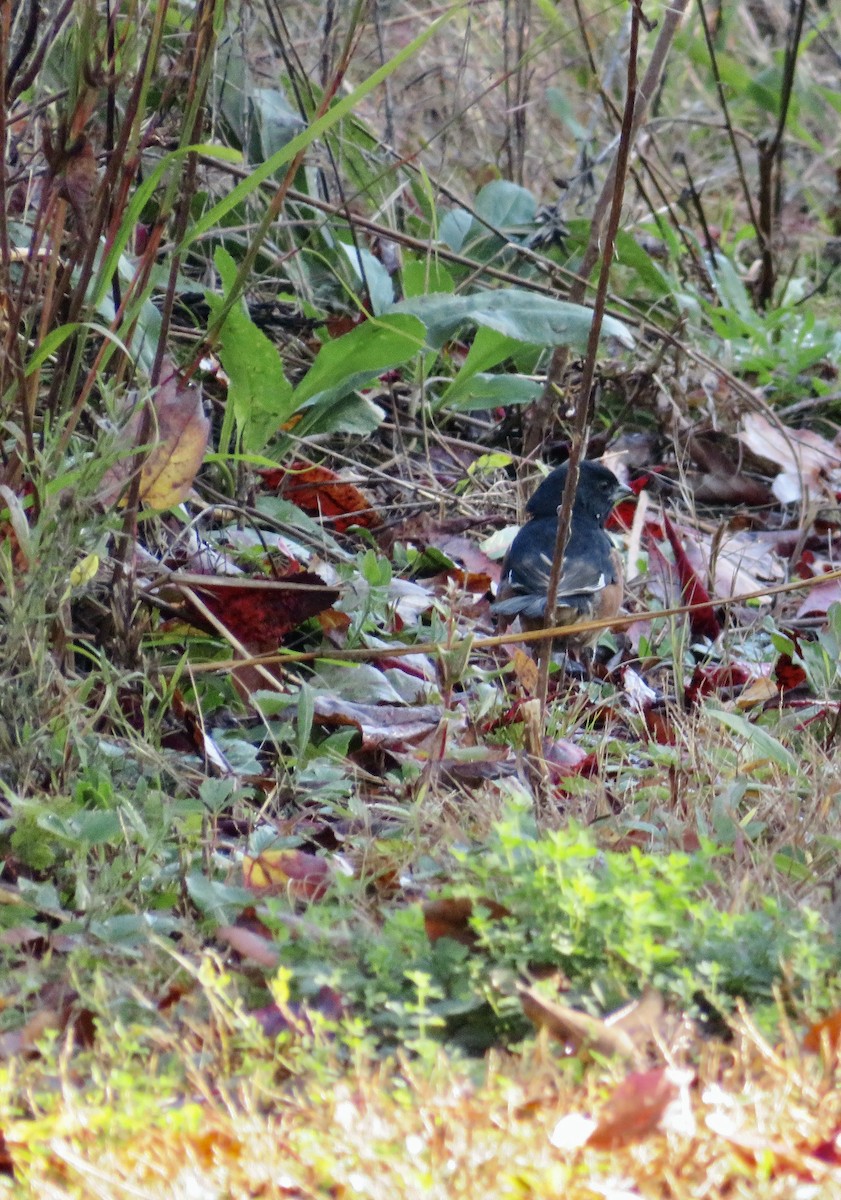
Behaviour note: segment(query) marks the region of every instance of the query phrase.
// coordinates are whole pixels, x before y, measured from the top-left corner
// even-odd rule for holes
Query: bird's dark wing
[[[515,538],[504,564],[497,600],[491,609],[499,616],[523,616],[537,618],[545,616],[546,595],[551,567],[551,549],[554,545],[556,520],[537,520],[528,523]],[[595,526],[585,537],[574,537],[565,556],[557,591],[556,608],[569,608],[583,614],[592,607],[592,597],[614,580],[610,557],[610,540]]]

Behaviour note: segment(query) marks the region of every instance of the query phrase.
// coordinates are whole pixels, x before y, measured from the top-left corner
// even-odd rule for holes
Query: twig
[[[579,392],[575,407],[568,473],[558,520],[553,560],[548,583],[545,612],[547,621],[552,621],[565,550],[569,535],[573,504],[578,481],[580,463],[583,457],[593,416],[592,390],[600,337],[607,297],[616,234],[618,230],[632,138],[637,91],[637,60],[642,0],[633,0],[632,5],[625,104],[617,153],[611,171],[614,183],[611,207],[602,255],[602,261]],[[543,642],[540,648],[537,695],[544,717],[551,661],[551,642]]]

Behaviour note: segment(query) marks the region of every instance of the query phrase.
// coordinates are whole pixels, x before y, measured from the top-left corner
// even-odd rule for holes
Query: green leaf
[[[447,402],[464,411],[477,411],[499,406],[524,405],[533,401],[542,390],[542,384],[526,376],[503,373],[497,374],[477,373],[468,380],[455,397],[447,395]]]
[[[367,249],[339,241],[338,247],[346,256],[360,285],[367,290],[373,313],[379,315],[394,302],[394,289],[392,280],[382,262]]]
[[[262,450],[269,439],[293,413],[292,388],[284,374],[282,361],[276,347],[252,321],[243,305],[239,304],[231,309],[220,332],[219,358],[229,379],[229,402],[232,407],[243,448],[247,453]],[[236,264],[228,252],[221,246],[216,249],[214,260],[226,295],[233,286],[237,275]],[[224,298],[208,291],[206,297],[212,314],[223,308]]]
[[[672,294],[673,288],[668,279],[652,258],[639,244],[633,236],[624,231],[618,231],[616,237],[616,262],[619,266],[629,267],[635,271],[642,282],[656,295],[664,296]]]
[[[514,226],[529,225],[534,221],[537,205],[534,196],[526,189],[507,180],[494,180],[481,189],[475,200],[475,211],[480,218],[497,229]]]
[[[585,352],[593,311],[583,306],[561,301],[522,289],[512,287],[466,295],[453,296],[434,293],[405,300],[394,306],[391,312],[410,314],[419,318],[426,326],[428,344],[438,349],[467,323],[485,326],[513,339],[535,345],[571,345],[576,351]],[[605,316],[601,336],[615,336],[628,348],[634,345],[633,335],[625,324],[615,318]]]
[[[293,393],[293,410],[322,393],[328,393],[332,400],[374,378],[382,372],[410,361],[424,346],[424,328],[418,319],[409,314],[399,314],[394,310],[390,314],[365,322],[346,334],[323,345],[309,371]]]
[[[428,257],[421,260],[406,256],[401,271],[403,295],[408,298],[432,292],[452,293],[454,289],[454,281],[449,271],[435,257]]]
[[[461,251],[474,223],[473,215],[462,208],[456,208],[445,213],[439,224],[439,237],[453,252],[457,253]]]
[[[767,759],[792,774],[801,774],[801,768],[794,756],[775,738],[764,729],[754,724],[741,714],[712,709],[707,709],[708,715],[733,732],[747,740],[759,757]]]

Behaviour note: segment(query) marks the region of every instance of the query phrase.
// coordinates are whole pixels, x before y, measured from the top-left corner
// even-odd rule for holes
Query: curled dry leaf
[[[187,497],[204,457],[209,437],[210,423],[204,411],[200,389],[195,385],[182,383],[171,364],[165,364],[168,376],[152,396],[150,420],[144,421],[144,408],[137,408],[122,433],[122,441],[139,452],[146,451],[141,465],[140,501],[152,509],[163,510],[180,503]],[[97,499],[107,508],[119,499],[136,468],[135,457],[130,453],[106,472]]]
[[[754,453],[776,464],[781,468],[772,485],[775,496],[783,503],[794,503],[803,498],[817,498],[829,496],[833,489],[827,487],[824,476],[841,470],[841,451],[832,443],[813,431],[800,429],[790,430],[771,423],[759,413],[752,413],[744,418],[740,439]]]
[[[639,1054],[633,1038],[620,1027],[612,1027],[607,1021],[578,1010],[561,1005],[545,997],[535,989],[527,986],[519,986],[518,993],[524,1013],[536,1028],[546,1030],[549,1036],[562,1043],[568,1053],[573,1054],[585,1049],[605,1055],[634,1059]]]

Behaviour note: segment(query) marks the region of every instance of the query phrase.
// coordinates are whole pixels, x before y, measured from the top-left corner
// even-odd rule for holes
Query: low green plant
[[[796,1002],[827,1000],[841,957],[836,937],[819,916],[804,908],[794,909],[767,895],[735,907],[716,865],[724,852],[708,843],[697,854],[602,851],[586,831],[575,826],[539,835],[530,817],[516,811],[496,825],[485,846],[456,850],[447,894],[473,900],[472,926],[478,942],[474,952],[447,937],[428,943],[419,906],[391,910],[380,925],[357,921],[350,901],[355,882],[343,880],[331,897],[309,909],[311,933],[305,943],[288,930],[280,901],[269,901],[267,919],[275,928],[294,989],[305,998],[330,985],[384,1042],[413,1043],[426,1037],[445,1038],[473,1049],[522,1037],[528,1028],[516,1000],[515,983],[549,967],[561,971],[570,983],[566,1002],[603,1014],[651,984],[679,1005],[691,1008],[699,994],[726,1010],[741,997],[761,1021],[773,1024],[776,1011],[775,988],[783,982]],[[505,906],[508,916],[494,918],[486,906],[488,898]]]

